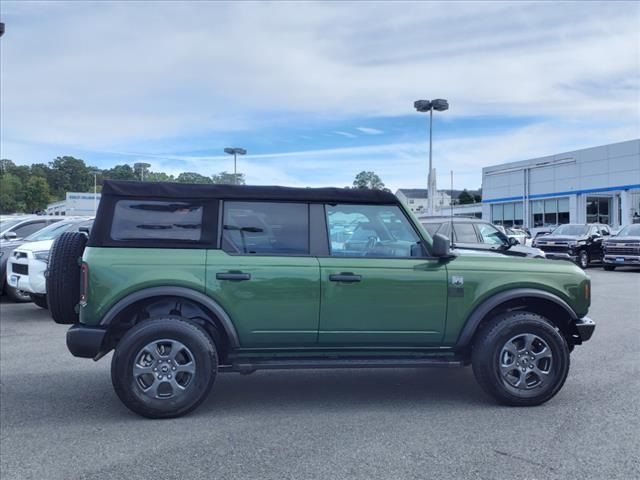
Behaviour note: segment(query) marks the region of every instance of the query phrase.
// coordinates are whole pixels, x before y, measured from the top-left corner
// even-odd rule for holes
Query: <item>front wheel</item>
[[[578,265],[583,269],[586,269],[589,265],[589,261],[590,261],[588,252],[585,250],[581,250],[579,253],[577,261]]]
[[[530,406],[542,404],[550,399],[561,389],[568,375],[570,360],[570,349],[564,337],[542,316],[529,312],[517,311],[499,315],[483,328],[474,342],[472,353],[472,364],[475,377],[482,388],[501,403],[514,406]]]
[[[127,332],[117,346],[112,359],[111,370],[112,383],[119,398],[130,410],[149,418],[169,418],[181,416],[191,411],[204,401],[212,387],[217,371],[218,364],[216,347],[209,336],[199,327],[185,320],[173,317],[145,320]]]

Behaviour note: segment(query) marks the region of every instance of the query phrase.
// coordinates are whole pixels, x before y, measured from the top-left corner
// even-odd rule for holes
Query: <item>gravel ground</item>
[[[570,375],[562,391],[547,404],[534,408],[497,407],[476,385],[470,368],[449,370],[362,370],[259,372],[249,376],[220,375],[209,399],[194,413],[178,420],[150,421],[130,413],[117,399],[109,379],[110,356],[96,363],[70,356],[64,342],[66,327],[54,324],[45,311],[31,304],[0,304],[0,475],[4,480],[21,479],[263,479],[422,479],[426,478],[539,479],[640,479],[640,270],[605,272],[597,268],[588,270],[593,282],[593,303],[590,315],[598,324],[593,340],[573,352]]]

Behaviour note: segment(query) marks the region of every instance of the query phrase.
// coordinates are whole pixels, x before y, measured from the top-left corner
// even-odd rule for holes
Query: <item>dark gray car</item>
[[[437,233],[442,234],[450,238],[454,247],[458,249],[481,250],[491,251],[505,255],[538,258],[545,258],[545,253],[540,249],[518,244],[514,239],[510,239],[489,222],[474,218],[464,218],[458,217],[448,218],[428,218],[420,220],[422,224],[432,236]]]

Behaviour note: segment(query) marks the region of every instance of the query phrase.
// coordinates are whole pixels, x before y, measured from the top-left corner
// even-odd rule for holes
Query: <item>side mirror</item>
[[[17,234],[13,231],[9,231],[11,232],[6,232],[3,236],[4,239],[7,240],[13,240],[17,238]]]
[[[451,256],[450,244],[450,240],[445,236],[441,234],[435,234],[433,237],[433,254],[435,257],[444,258]]]
[[[519,244],[519,242],[516,238],[512,237],[508,237],[508,242],[510,247],[514,246]]]

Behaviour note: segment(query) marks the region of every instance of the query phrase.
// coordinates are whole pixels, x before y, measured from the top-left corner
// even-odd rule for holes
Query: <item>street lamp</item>
[[[418,100],[413,103],[415,108],[419,113],[429,112],[429,167],[428,180],[427,203],[427,212],[430,216],[434,214],[433,201],[434,197],[432,191],[435,185],[435,180],[432,176],[432,128],[433,110],[440,111],[448,110],[449,106],[448,101],[444,99],[435,99],[433,100]]]
[[[237,155],[244,155],[248,152],[245,149],[236,147],[226,147],[228,148],[224,148],[224,152],[228,154],[233,155],[234,159],[234,184],[236,184],[238,179],[237,178]]]
[[[134,170],[139,170],[140,172],[141,177],[141,181],[144,181],[144,174],[147,169],[151,167],[152,166],[148,163],[140,162],[134,164]]]

